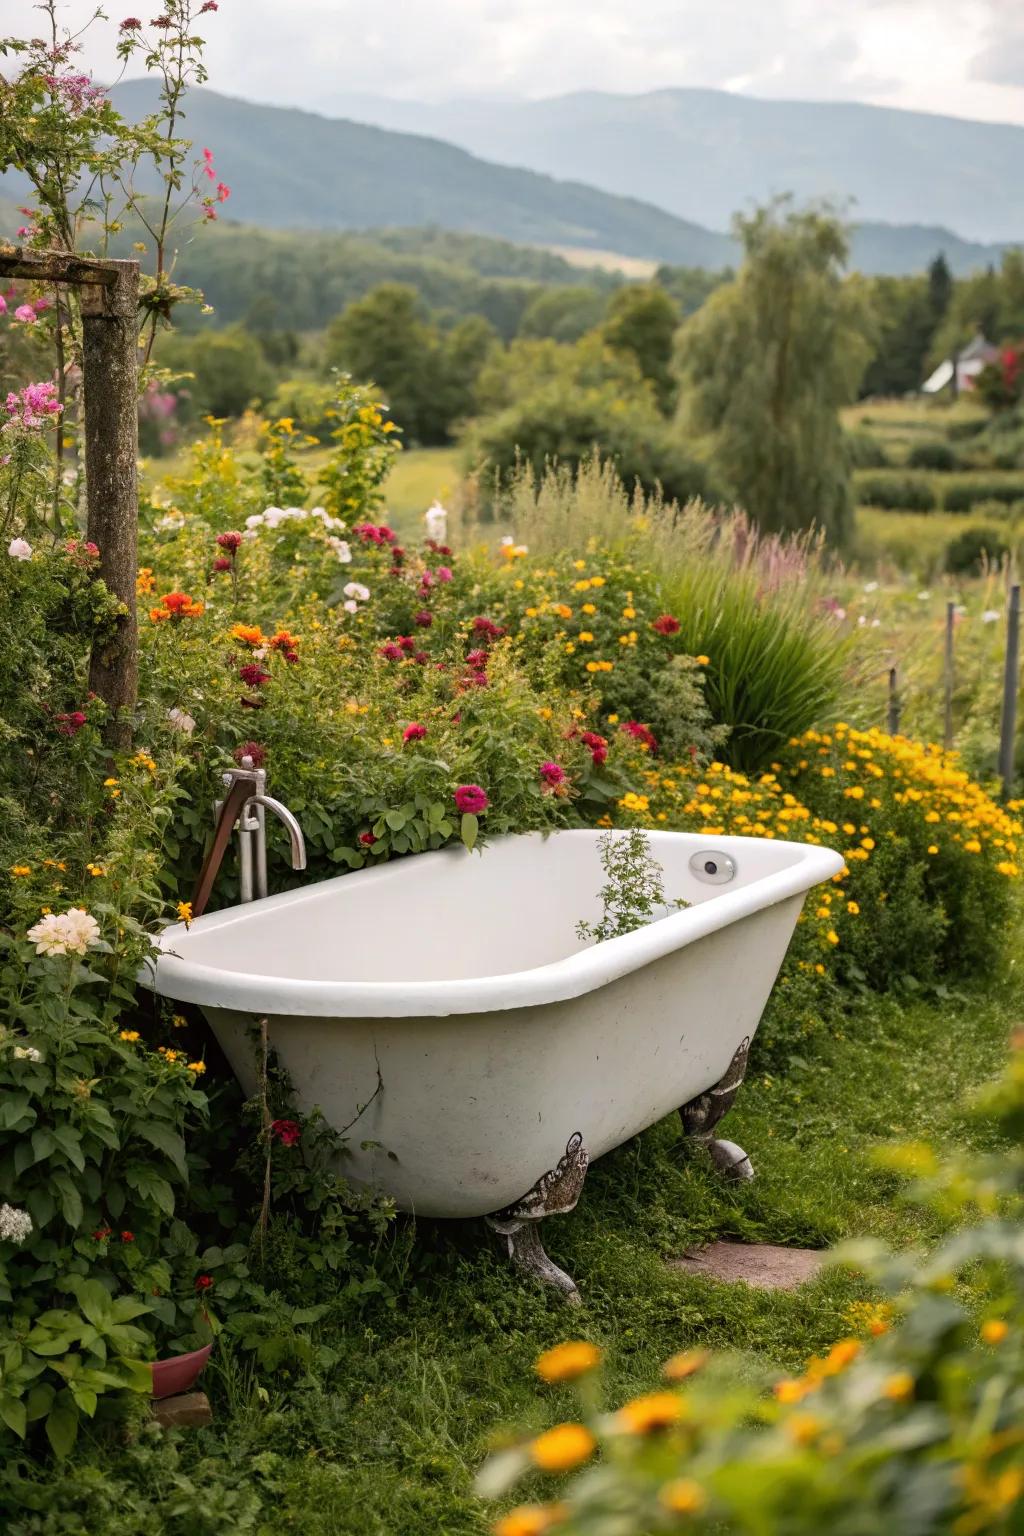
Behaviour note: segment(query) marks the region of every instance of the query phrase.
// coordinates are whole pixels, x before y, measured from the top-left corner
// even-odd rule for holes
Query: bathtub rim
[[[823,846],[772,839],[769,845],[797,855],[785,868],[663,918],[632,933],[589,946],[542,966],[472,978],[432,980],[316,980],[229,970],[191,960],[169,948],[179,938],[188,943],[188,932],[182,922],[168,926],[156,938],[159,954],[140,969],[137,980],[158,995],[199,1006],[278,1017],[378,1018],[428,1018],[464,1014],[481,1014],[572,1001],[747,917],[802,894],[840,872],[846,863],[839,853]],[[307,901],[352,876],[343,875],[247,904],[241,904],[202,916],[193,923],[207,933],[245,921],[258,910],[262,915]],[[758,838],[704,836],[699,833],[664,833],[736,853],[766,841]],[[416,857],[474,857],[458,846]],[[591,829],[565,829],[548,837],[596,837]],[[543,833],[528,833],[496,839],[491,846],[526,837],[546,840]],[[357,874],[385,874],[391,864]]]

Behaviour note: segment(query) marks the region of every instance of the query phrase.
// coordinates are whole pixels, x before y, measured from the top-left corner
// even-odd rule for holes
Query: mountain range
[[[820,192],[828,153],[806,130],[778,128],[760,161],[755,112],[749,131],[706,123],[700,150],[680,135],[677,99],[703,98],[724,108],[810,108],[808,104],[764,103],[714,92],[659,92],[647,97],[612,97],[589,93],[537,103],[458,104],[430,109],[361,99],[345,104],[351,111],[399,111],[417,124],[481,139],[506,155],[523,156],[578,162],[593,180],[627,182],[649,200],[593,185],[568,173],[498,163],[430,134],[252,103],[201,89],[189,95],[182,131],[198,148],[212,148],[217,174],[232,186],[220,217],[272,229],[332,231],[421,226],[480,234],[529,245],[607,252],[689,267],[720,268],[736,263],[739,251],[729,234],[668,209],[687,197],[710,223],[726,224],[731,210],[774,191]],[[897,225],[865,219],[855,230],[851,264],[868,273],[919,271],[941,249],[955,272],[966,272],[999,260],[1001,246],[966,240],[935,224]],[[155,110],[157,94],[154,81],[138,79],[113,88],[114,103],[130,119]],[[890,157],[888,206],[907,210],[926,207],[894,149]],[[1010,136],[1024,151],[1024,130],[960,123],[961,129]],[[949,125],[955,121],[857,107],[863,114]],[[23,202],[27,189],[11,175],[0,182],[0,197]],[[997,176],[979,148],[974,180],[994,184]],[[715,157],[734,166],[731,179],[712,190]],[[858,167],[839,158],[829,174],[840,181]],[[873,155],[881,161],[884,125],[872,131]],[[1007,168],[1001,190],[1013,209],[1014,179]],[[812,109],[844,117],[855,109],[836,106]],[[905,204],[891,189],[903,185]],[[1003,214],[1008,229],[1017,214]],[[1024,232],[1024,205],[1017,224]]]
[[[540,100],[457,99],[437,104],[345,96],[337,108],[343,115],[387,128],[437,136],[485,158],[650,201],[682,218],[724,230],[734,211],[787,191],[802,199],[825,197],[852,202],[852,216],[874,223],[939,225],[975,242],[1005,242],[1024,238],[1024,127],[846,102],[766,100],[718,90],[667,89],[634,95],[584,91]]]

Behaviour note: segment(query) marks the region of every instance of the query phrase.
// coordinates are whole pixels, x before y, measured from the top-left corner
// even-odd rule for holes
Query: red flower
[[[388,642],[378,648],[378,654],[384,659],[389,660],[401,660],[404,654],[402,648],[394,642]]]
[[[461,814],[479,814],[485,811],[490,803],[486,793],[479,785],[461,785],[454,791],[454,799],[456,807]]]
[[[55,720],[59,723],[57,727],[59,733],[72,737],[76,735],[79,730],[87,724],[87,715],[81,711],[74,711],[69,713],[62,713],[55,716]]]
[[[272,1138],[276,1137],[284,1146],[293,1146],[300,1140],[301,1128],[297,1121],[289,1119],[279,1119],[272,1122],[270,1130]]]
[[[239,678],[249,687],[258,687],[270,679],[270,674],[262,669],[258,664],[251,663],[239,668]]]
[[[414,652],[417,646],[417,642],[413,637],[399,635],[396,642],[403,652],[410,653]]]
[[[413,660],[420,665],[425,665],[429,659],[428,653],[422,650],[414,652]]]
[[[605,737],[590,731],[582,733],[580,740],[590,749],[595,766],[602,766],[607,759],[608,753],[608,745]]]
[[[488,639],[497,639],[503,637],[506,633],[506,629],[484,616],[478,616],[473,620],[472,629],[474,633]]]
[[[373,846],[378,840],[372,832],[367,831],[359,834],[358,840],[361,845],[366,846]]]
[[[180,612],[192,606],[192,598],[186,593],[176,591],[165,595],[161,600],[164,607],[172,614]]]
[[[247,741],[234,749],[233,758],[241,766],[243,758],[247,757],[251,759],[252,768],[261,768],[266,760],[266,747],[254,741]]]
[[[619,728],[621,732],[627,733],[653,754],[657,752],[658,743],[656,738],[648,726],[636,721],[628,721],[621,724]]]
[[[123,1244],[129,1244],[135,1241],[134,1233],[129,1230],[124,1230],[120,1233],[120,1237]]]
[[[104,1241],[112,1235],[112,1229],[108,1227],[104,1227],[93,1231],[92,1236],[93,1240],[98,1241]]]
[[[467,654],[466,659],[467,664],[475,671],[483,670],[487,666],[488,657],[487,652],[481,649],[474,649]]]
[[[422,723],[414,722],[407,726],[403,732],[403,742],[407,743],[413,741],[422,740],[427,734],[427,729]]]
[[[222,548],[232,552],[237,551],[243,541],[241,532],[232,531],[217,534],[216,541],[217,545]]]
[[[549,761],[542,764],[539,770],[539,775],[544,785],[552,789],[558,789],[566,783],[567,776],[565,771],[559,764]]]
[[[207,1274],[200,1274],[195,1281],[195,1287],[196,1291],[201,1292],[208,1290],[213,1286],[214,1282],[212,1277]]]
[[[214,560],[212,568],[215,572],[220,572],[229,571],[232,567],[232,560],[225,557],[220,557]]]
[[[414,621],[419,627],[429,628],[433,622],[433,615],[427,610],[421,610],[414,616]]]
[[[120,24],[119,30],[123,32],[137,30],[141,28],[142,24],[141,19],[134,17],[126,17]]]
[[[651,626],[653,630],[660,634],[667,636],[678,633],[681,627],[680,621],[671,615],[663,614],[653,622]]]

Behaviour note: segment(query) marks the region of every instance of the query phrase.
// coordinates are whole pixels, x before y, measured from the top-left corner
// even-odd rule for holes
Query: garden
[[[1012,1533],[1024,1519],[1024,1048],[1019,1011],[1022,756],[999,756],[1013,551],[941,572],[860,560],[833,529],[761,527],[735,506],[667,496],[595,451],[462,479],[433,506],[403,474],[402,426],[374,386],[337,374],[316,435],[285,414],[209,421],[169,464],[137,466],[132,409],[122,479],[96,497],[118,443],[96,434],[96,286],[110,262],[75,256],[78,227],[57,218],[68,182],[42,178],[0,314],[6,393],[0,428],[0,1506],[9,1536],[187,1536],[291,1530],[335,1536],[641,1536],[677,1532]],[[123,331],[146,390],[151,338],[186,296],[163,259],[168,227],[121,169],[153,155],[204,222],[226,199],[211,164],[174,137],[178,97],[202,67],[197,14],[176,0],[146,60],[164,74],[172,131],[125,131],[54,47],[25,43],[16,125],[47,112],[52,155],[88,167],[158,231],[159,261]],[[718,1242],[800,1251],[814,1261],[802,1285],[776,1290],[715,1277],[693,1261]],[[487,1196],[408,1196],[469,1155]],[[360,1076],[338,1069],[342,1036],[365,1042]],[[511,985],[549,972],[561,989],[520,998]],[[413,1157],[402,1139],[417,1116],[435,1129]],[[954,474],[934,455],[885,474]],[[374,1003],[373,987],[415,994],[416,1009]],[[840,524],[851,486],[821,481]],[[98,527],[135,552],[127,575]],[[122,48],[142,47],[141,22],[126,20]],[[628,1120],[631,1064],[647,1072]],[[542,874],[517,885],[520,849]],[[564,1105],[595,1129],[589,1150]],[[31,276],[58,251],[61,277]],[[167,1412],[195,1389],[191,1420]]]

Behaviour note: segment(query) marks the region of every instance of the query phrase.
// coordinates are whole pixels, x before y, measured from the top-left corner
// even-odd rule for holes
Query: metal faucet
[[[292,868],[299,871],[306,867],[306,853],[303,835],[298,821],[282,803],[266,794],[266,775],[264,770],[255,768],[251,757],[244,756],[239,766],[223,774],[226,795],[214,805],[214,838],[201,869],[192,902],[192,917],[198,917],[204,911],[233,830],[237,828],[239,857],[239,900],[246,903],[268,895],[266,832],[266,812],[270,811],[284,824],[290,835]]]

